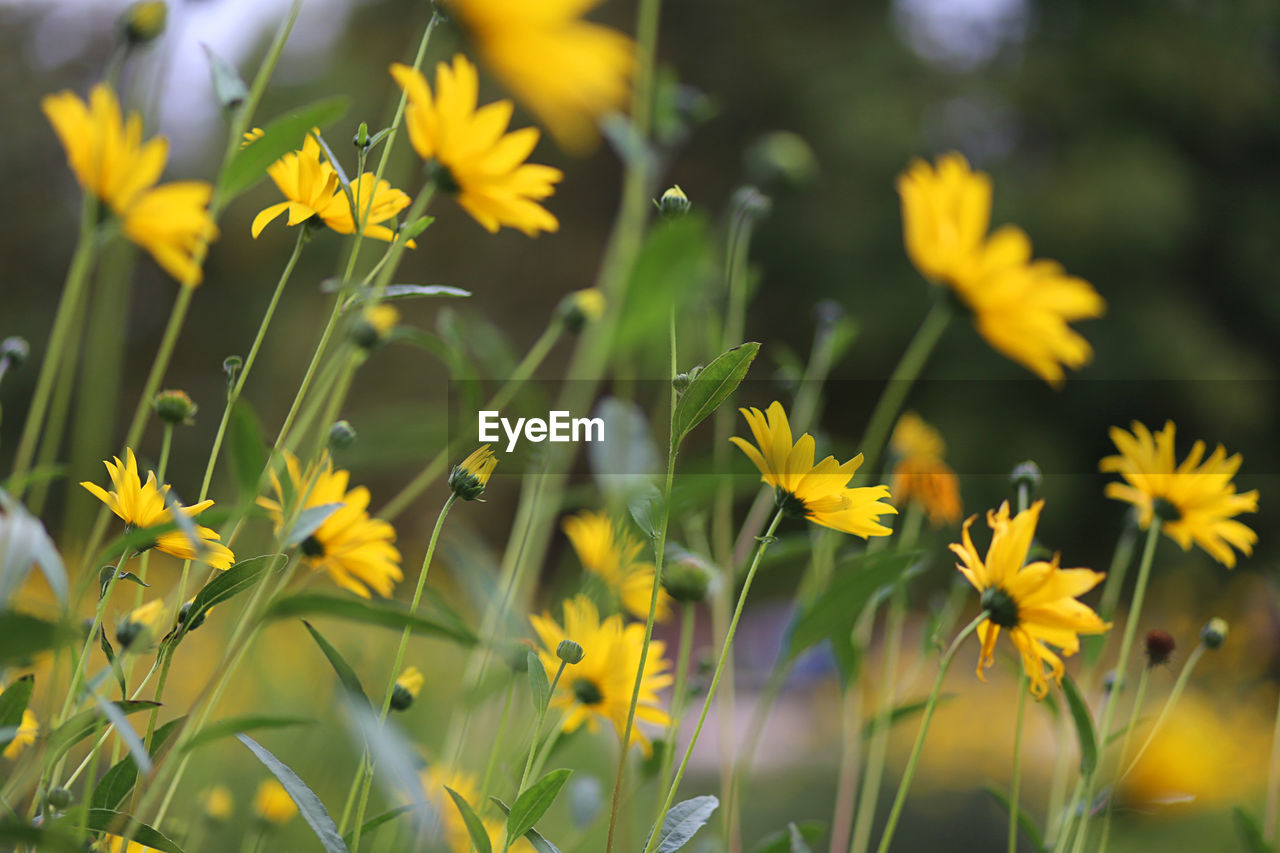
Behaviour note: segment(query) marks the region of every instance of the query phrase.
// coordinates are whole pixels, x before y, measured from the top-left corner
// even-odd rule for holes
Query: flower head
[[[0,746],[4,747],[0,753],[5,759],[12,760],[17,758],[26,748],[34,743],[39,731],[38,721],[32,712],[24,708],[20,723],[7,742],[0,741]],[[0,696],[5,691],[0,688]]]
[[[212,185],[198,181],[183,181],[165,184],[142,193],[123,215],[124,234],[134,243],[147,251],[163,269],[184,286],[194,287],[202,282],[202,268],[199,259],[206,245],[218,237],[219,232],[208,212],[208,205],[212,195]]]
[[[582,13],[599,4],[600,0],[543,0],[534,4],[517,0],[450,0],[448,7],[470,37],[484,62],[549,131],[563,148],[580,152],[590,148],[598,140],[597,121],[607,114],[623,110],[630,93],[630,79],[635,66],[634,44],[630,38],[609,28],[581,20]]]
[[[992,347],[1055,386],[1063,382],[1065,368],[1080,369],[1092,356],[1088,342],[1068,325],[1072,321],[1102,316],[1106,303],[1086,281],[1066,274],[1057,262],[1032,259],[1031,241],[1019,227],[1003,226],[988,237],[992,191],[989,175],[973,172],[964,157],[953,152],[938,159],[937,169],[918,159],[899,178],[905,245],[911,261],[925,277],[951,288],[972,313],[976,328]]]
[[[1236,558],[1233,547],[1248,555],[1257,539],[1254,530],[1234,518],[1239,514],[1258,511],[1258,491],[1238,493],[1232,481],[1242,462],[1240,453],[1229,457],[1221,445],[1205,460],[1205,442],[1196,441],[1187,457],[1178,465],[1175,459],[1175,425],[1169,421],[1160,432],[1153,435],[1144,424],[1134,421],[1129,432],[1114,426],[1109,433],[1120,454],[1103,458],[1099,463],[1100,471],[1120,474],[1125,482],[1108,483],[1105,493],[1108,497],[1134,504],[1141,528],[1147,529],[1157,513],[1162,519],[1161,530],[1187,551],[1195,543],[1228,568],[1234,567]]]
[[[224,785],[215,785],[200,792],[199,799],[204,815],[212,821],[224,821],[230,818],[234,811],[234,801],[231,793]]]
[[[1076,598],[1099,584],[1106,575],[1085,568],[1060,569],[1057,555],[1050,561],[1026,562],[1043,504],[1042,500],[1011,518],[1008,502],[986,516],[993,533],[985,560],[978,553],[970,536],[970,528],[977,516],[971,516],[963,525],[962,542],[949,546],[961,561],[956,567],[981,595],[981,603],[988,616],[977,628],[982,647],[976,674],[983,679],[983,669],[994,664],[994,646],[1001,630],[1006,630],[1020,655],[1033,695],[1040,700],[1049,692],[1044,666],[1058,683],[1065,672],[1060,656],[1069,656],[1079,651],[1079,634],[1101,634],[1111,627]]]
[[[113,462],[104,462],[115,489],[109,492],[86,480],[80,484],[105,504],[129,526],[140,530],[173,523],[172,510],[165,504],[170,485],[158,486],[154,473],[149,471],[145,483],[141,482],[135,454],[127,447],[124,463],[117,456]],[[194,530],[200,542],[192,542],[181,529],[160,534],[150,547],[183,560],[198,559],[215,569],[228,569],[234,561],[233,552],[220,543],[218,533],[208,528],[196,525]],[[185,516],[194,517],[215,504],[212,500],[206,500],[187,508],[174,502]]]
[[[587,511],[564,519],[562,527],[585,569],[599,576],[617,598],[623,608],[638,619],[647,620],[652,598],[655,570],[653,564],[637,560],[643,545],[613,521],[606,513]],[[671,616],[671,599],[665,590],[660,589],[655,617],[656,621],[664,621]]]
[[[394,710],[400,711],[407,710],[418,696],[425,680],[423,675],[415,666],[410,666],[403,671],[395,681],[390,706]]]
[[[590,731],[598,731],[601,722],[611,723],[620,739],[624,731],[645,633],[644,625],[636,623],[624,626],[621,614],[602,620],[594,603],[585,596],[580,595],[563,603],[564,619],[563,626],[547,613],[531,616],[530,620],[542,644],[539,654],[545,667],[552,671],[561,664],[556,652],[562,640],[571,639],[584,649],[583,660],[564,673],[549,706],[565,711],[563,730],[570,733],[585,724]],[[669,723],[669,716],[661,706],[658,693],[672,682],[668,661],[664,658],[665,644],[655,640],[649,645],[635,713],[636,721],[663,727]],[[633,726],[631,742],[638,742],[646,755],[651,750],[650,742],[639,726]]]
[[[254,813],[264,821],[274,824],[282,824],[293,818],[297,812],[297,807],[293,799],[281,783],[274,778],[269,778],[262,781],[257,789],[253,804]]]
[[[883,485],[870,487],[848,488],[848,484],[864,460],[861,454],[841,465],[831,455],[814,465],[815,441],[807,432],[794,443],[787,416],[781,404],[775,400],[764,414],[757,409],[740,409],[752,431],[756,446],[736,436],[729,439],[744,452],[760,471],[762,481],[775,488],[778,505],[791,514],[839,531],[863,537],[889,535],[892,531],[878,521],[879,516],[898,513],[896,509],[883,501],[889,497],[889,488]]]
[[[959,491],[959,482],[955,473],[944,460],[945,445],[939,433],[916,414],[908,412],[903,414],[896,425],[890,441],[890,449],[897,458],[893,471],[891,491],[899,503],[915,502],[927,513],[931,523],[937,526],[957,522],[962,513]]]
[[[295,455],[285,452],[287,479],[283,483],[273,470],[271,478],[277,499],[260,497],[257,502],[272,516],[278,533],[285,523],[286,507],[291,514],[298,498],[305,495],[305,501],[299,510],[330,504],[341,504],[300,545],[304,560],[315,571],[326,570],[334,582],[362,597],[369,598],[372,592],[384,597],[390,596],[394,586],[403,576],[399,566],[400,554],[394,545],[395,529],[383,520],[370,518],[367,509],[371,496],[364,486],[348,490],[349,474],[346,470],[334,471],[328,454],[304,473]]]
[[[532,238],[542,231],[557,231],[559,221],[538,203],[554,193],[553,187],[564,175],[556,168],[524,162],[538,141],[539,133],[534,127],[506,133],[514,106],[506,99],[477,108],[478,79],[475,67],[459,53],[450,64],[438,64],[434,95],[422,73],[404,65],[392,65],[391,73],[408,97],[405,120],[413,147],[424,160],[433,165],[438,187],[455,193],[459,204],[483,227],[494,233],[503,225],[519,229]]]
[[[102,840],[102,849],[108,853],[161,853],[155,848],[149,847],[133,840],[126,841],[123,837],[105,833]]]
[[[453,468],[448,479],[448,484],[455,495],[469,501],[478,499],[482,494],[497,464],[497,458],[487,443],[471,453],[460,463]]]

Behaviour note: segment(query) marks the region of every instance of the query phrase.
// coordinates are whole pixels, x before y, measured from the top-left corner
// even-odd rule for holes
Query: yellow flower
[[[891,490],[896,500],[902,503],[915,502],[928,513],[930,522],[936,526],[957,522],[962,512],[957,475],[943,459],[945,444],[937,431],[914,413],[906,412],[899,419],[890,441],[890,450],[898,457],[893,472]]]
[[[8,744],[4,746],[2,753],[3,757],[10,760],[16,759],[26,748],[35,742],[39,729],[37,719],[29,709],[24,709],[21,722]],[[0,688],[0,696],[4,691]]]
[[[160,637],[165,623],[166,610],[162,599],[154,599],[132,610],[119,621],[116,632],[117,640],[122,647],[137,652],[145,648],[151,640]]]
[[[763,481],[775,488],[777,504],[789,515],[806,518],[813,523],[862,537],[890,535],[891,530],[878,522],[878,516],[897,513],[896,509],[883,501],[889,498],[889,488],[883,485],[848,489],[848,484],[864,460],[861,454],[842,465],[829,456],[814,465],[815,442],[811,435],[805,433],[794,445],[787,416],[781,404],[775,400],[763,414],[756,408],[740,410],[749,423],[757,447],[738,437],[730,438],[761,471]]]
[[[460,463],[453,468],[447,481],[454,494],[465,500],[477,500],[483,492],[497,464],[497,458],[487,443],[474,451]]]
[[[263,129],[255,127],[248,131],[244,132],[242,141],[240,147],[241,149],[246,148],[252,143],[266,135]]]
[[[256,815],[267,823],[282,824],[292,819],[297,812],[297,806],[292,798],[279,781],[274,778],[270,778],[262,781],[258,787],[255,795],[253,807]]]
[[[561,662],[555,651],[563,639],[579,643],[585,653],[581,662],[565,669],[549,706],[565,712],[563,730],[570,733],[585,724],[590,732],[598,731],[601,721],[611,724],[620,739],[624,731],[645,633],[645,626],[639,623],[624,626],[621,614],[602,620],[595,605],[587,596],[580,595],[563,603],[564,619],[563,627],[548,614],[530,616],[530,620],[542,644],[539,654],[547,671],[554,672]],[[669,724],[669,716],[661,706],[658,693],[672,683],[668,661],[664,658],[665,644],[655,640],[649,646],[635,714],[635,721],[661,726]],[[631,743],[638,742],[647,756],[651,750],[651,743],[638,724],[632,728]]]
[[[109,853],[161,853],[157,849],[146,846],[136,841],[131,840],[126,843],[123,837],[109,834],[103,836],[102,848]]]
[[[1206,460],[1204,441],[1196,441],[1187,457],[1178,465],[1175,459],[1175,426],[1170,420],[1160,432],[1153,435],[1143,423],[1133,421],[1131,434],[1117,427],[1110,429],[1110,436],[1120,453],[1100,460],[1100,471],[1120,474],[1126,481],[1107,484],[1105,493],[1108,497],[1129,502],[1137,508],[1139,525],[1146,530],[1156,514],[1162,518],[1161,530],[1187,551],[1195,543],[1228,568],[1234,567],[1237,559],[1232,547],[1249,556],[1258,538],[1253,530],[1235,518],[1238,514],[1258,511],[1258,490],[1238,494],[1232,480],[1243,461],[1240,453],[1229,457],[1221,444]]]
[[[82,188],[121,213],[143,192],[159,180],[167,160],[168,142],[161,136],[142,143],[142,117],[135,112],[123,119],[119,102],[114,92],[106,84],[98,84],[91,90],[88,104],[68,90],[44,97],[42,107],[66,151],[69,165]]]
[[[184,286],[198,286],[202,280],[202,267],[196,256],[208,243],[216,239],[219,232],[207,210],[212,193],[212,185],[197,181],[184,181],[165,184],[142,193],[123,215],[123,231],[130,240],[150,253],[161,267]]]
[[[231,793],[224,785],[215,785],[200,792],[199,799],[205,816],[214,821],[224,821],[230,818],[234,811],[234,801]]]
[[[539,131],[532,127],[506,133],[514,107],[510,101],[498,101],[477,109],[478,81],[475,67],[461,54],[454,56],[452,65],[437,64],[435,96],[421,72],[400,64],[391,66],[391,73],[409,98],[405,118],[413,148],[435,169],[437,186],[456,194],[458,202],[478,223],[491,232],[497,232],[502,225],[517,228],[532,238],[542,231],[557,231],[559,221],[538,203],[554,194],[553,185],[564,177],[558,169],[524,162],[538,141]]]
[[[149,472],[145,483],[141,482],[135,456],[131,449],[127,448],[124,463],[118,458],[105,464],[115,489],[109,492],[86,480],[80,484],[105,504],[130,527],[141,529],[172,524],[172,514],[165,502],[170,486],[157,486],[154,472]],[[150,547],[184,560],[200,560],[215,569],[227,569],[234,563],[234,554],[220,543],[218,533],[208,528],[196,524],[195,531],[201,542],[193,544],[182,530],[175,530],[159,535]],[[194,517],[215,504],[211,499],[188,507],[178,506],[187,517]]]
[[[963,156],[953,153],[940,157],[936,169],[917,159],[898,180],[898,190],[901,197],[905,245],[910,259],[925,277],[949,287],[972,312],[975,326],[992,347],[1056,387],[1064,380],[1064,367],[1078,369],[1090,360],[1092,351],[1087,341],[1067,325],[1072,321],[1102,316],[1106,304],[1087,281],[1067,275],[1057,262],[1032,259],[1031,242],[1023,230],[1004,225],[988,237],[992,191],[989,176],[972,171]]]
[[[451,0],[447,7],[464,28],[485,63],[566,149],[581,152],[593,146],[598,138],[597,121],[608,114],[624,110],[630,94],[630,80],[635,64],[634,42],[622,33],[580,19],[584,12],[599,4],[600,0],[543,0],[533,3],[516,0]]]
[[[395,240],[396,232],[387,226],[378,224],[393,218],[411,204],[411,198],[401,190],[392,188],[386,179],[376,180],[374,173],[366,172],[349,185],[357,212],[365,221],[364,235],[388,242]],[[327,205],[319,211],[319,215],[328,227],[340,234],[354,234],[356,230],[350,204],[340,188]],[[405,242],[408,248],[416,248],[416,241],[410,240]]]
[[[410,666],[403,671],[395,681],[390,704],[391,708],[398,711],[407,710],[418,696],[425,680],[423,675],[415,666]]]
[[[643,546],[617,525],[604,512],[584,512],[564,519],[562,526],[585,569],[600,576],[625,609],[638,619],[647,620],[652,597],[655,569],[651,563],[636,561]],[[671,598],[665,591],[660,589],[655,617],[657,621],[664,621],[671,616]]]
[[[1085,568],[1060,569],[1057,555],[1050,561],[1026,562],[1043,504],[1042,499],[1011,519],[1007,501],[995,512],[988,511],[987,521],[993,532],[985,561],[979,556],[970,536],[970,528],[977,516],[972,516],[963,524],[962,543],[949,546],[962,562],[956,567],[981,594],[981,604],[988,617],[977,628],[982,645],[976,674],[984,680],[983,669],[994,664],[994,646],[1002,628],[1006,630],[1021,656],[1023,669],[1030,680],[1030,690],[1039,701],[1048,693],[1045,665],[1059,684],[1065,671],[1060,656],[1074,655],[1079,649],[1078,634],[1100,634],[1111,628],[1092,609],[1075,599],[1101,582],[1106,575]]]
[[[315,571],[326,570],[334,582],[362,597],[369,598],[372,591],[383,597],[391,596],[394,584],[403,578],[399,567],[400,555],[394,545],[395,531],[389,523],[369,517],[367,510],[371,494],[363,486],[348,490],[349,471],[332,469],[332,462],[326,454],[319,465],[311,465],[304,474],[296,457],[286,451],[287,486],[273,471],[271,477],[277,500],[261,497],[256,502],[268,511],[275,522],[277,535],[285,522],[285,507],[299,495],[307,495],[302,509],[333,503],[342,503],[300,546],[306,562]]]
[[[465,822],[445,788],[452,789],[480,814],[484,814],[487,808],[486,804],[480,802],[479,786],[475,775],[462,771],[447,772],[438,762],[423,770],[420,777],[428,801],[439,815],[441,829],[445,843],[451,853],[469,853],[473,848]],[[500,850],[505,831],[505,821],[494,814],[483,818],[484,827],[494,850]],[[519,839],[510,846],[511,853],[533,853],[534,849],[526,839]]]

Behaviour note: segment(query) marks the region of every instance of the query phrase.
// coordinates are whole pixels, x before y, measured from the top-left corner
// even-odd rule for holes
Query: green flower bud
[[[483,492],[497,463],[496,456],[487,444],[479,448],[452,469],[448,481],[450,488],[460,499],[471,501],[478,499]]]
[[[131,46],[141,45],[155,39],[163,33],[167,19],[167,4],[162,0],[138,0],[127,9],[120,21],[124,37]]]
[[[336,422],[330,428],[328,439],[328,445],[333,450],[345,450],[354,444],[357,438],[357,432],[348,420],[343,419]]]
[[[222,365],[223,370],[227,377],[228,389],[234,385],[239,372],[243,366],[243,359],[237,355],[232,355],[225,358]]]
[[[11,336],[0,342],[0,366],[19,368],[25,362],[29,355],[30,348],[26,339],[18,336]]]
[[[205,608],[198,616],[187,628],[188,632],[195,631],[203,625],[211,608]],[[177,623],[181,626],[187,622],[193,601],[188,601],[182,605],[179,611]]]
[[[1016,465],[1010,475],[1010,482],[1016,492],[1025,488],[1029,495],[1037,492],[1040,488],[1042,481],[1042,474],[1035,462],[1029,460]]]
[[[1207,649],[1214,650],[1220,648],[1227,638],[1229,631],[1229,626],[1225,619],[1215,617],[1210,620],[1201,631],[1201,641]]]
[[[584,652],[581,645],[571,640],[565,639],[560,642],[557,647],[556,652],[558,658],[567,664],[572,665],[580,663],[584,656]]]
[[[368,131],[368,126],[366,122],[361,122],[353,139],[353,144],[357,149],[366,150],[370,145],[370,139]]]
[[[167,424],[172,425],[191,425],[198,410],[198,406],[185,391],[171,389],[158,392],[153,401],[153,408],[159,418]]]
[[[604,315],[606,304],[603,294],[598,288],[587,288],[570,293],[562,301],[558,309],[558,313],[565,328],[572,333],[578,333],[587,323],[599,320]]]
[[[64,787],[54,787],[49,790],[46,796],[46,801],[51,808],[58,811],[65,811],[74,801],[73,796],[69,790]]]
[[[680,373],[672,378],[672,387],[681,395],[688,387],[691,381],[690,377],[688,373]]]
[[[691,208],[691,203],[686,194],[677,184],[663,192],[661,198],[654,202],[661,216],[668,219],[681,217],[687,214]]]
[[[390,331],[395,327],[399,320],[399,312],[392,306],[380,304],[365,310],[361,316],[355,319],[349,328],[349,336],[353,343],[365,350],[370,350],[379,345]]]
[[[711,575],[704,567],[692,560],[682,560],[671,564],[663,572],[662,585],[671,598],[681,603],[697,603],[705,600],[710,585]]]

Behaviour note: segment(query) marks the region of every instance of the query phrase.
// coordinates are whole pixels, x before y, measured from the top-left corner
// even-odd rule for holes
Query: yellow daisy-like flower
[[[466,801],[479,814],[484,815],[488,804],[479,802],[480,796],[478,781],[473,774],[458,770],[450,773],[437,762],[431,765],[419,775],[428,801],[439,815],[441,832],[446,845],[452,853],[469,853],[473,848],[466,824],[445,788],[451,789]],[[505,820],[495,815],[481,817],[493,850],[500,850],[505,834]],[[533,853],[534,849],[528,841],[522,838],[512,843],[509,849],[513,853]]]
[[[532,238],[542,231],[555,232],[560,223],[538,202],[553,195],[553,187],[564,175],[556,168],[524,162],[539,140],[537,128],[526,128],[506,133],[514,107],[509,100],[498,101],[478,108],[478,79],[475,66],[459,53],[450,64],[438,63],[434,95],[422,73],[400,63],[391,66],[391,73],[408,97],[405,120],[413,147],[424,160],[433,165],[437,186],[456,195],[458,203],[483,227],[494,233],[502,226],[517,228]]]
[[[1043,499],[1011,519],[1008,502],[986,516],[993,533],[985,561],[979,555],[970,537],[970,528],[977,516],[972,516],[963,524],[962,543],[949,546],[961,561],[956,567],[981,594],[981,604],[988,616],[977,628],[982,647],[976,674],[983,679],[983,668],[994,665],[994,647],[1001,630],[1007,630],[1021,657],[1023,669],[1029,679],[1031,692],[1039,701],[1049,690],[1044,667],[1059,684],[1065,670],[1060,656],[1071,656],[1079,650],[1078,634],[1100,634],[1111,628],[1091,608],[1075,599],[1101,582],[1106,575],[1084,568],[1060,569],[1057,555],[1050,561],[1026,562],[1043,504]]]
[[[194,287],[202,283],[202,267],[196,257],[203,247],[217,238],[219,232],[208,211],[213,186],[201,181],[184,181],[162,185],[141,194],[125,213],[123,219],[123,231],[130,240],[151,254],[161,267],[184,286]]]
[[[566,149],[582,153],[598,141],[597,121],[605,115],[623,110],[630,96],[630,81],[635,65],[635,43],[622,33],[581,19],[582,14],[599,4],[599,0],[543,0],[533,3],[516,0],[450,0],[448,7],[471,39],[484,62]]]
[[[305,562],[315,571],[326,570],[334,582],[362,597],[369,598],[372,592],[384,597],[390,597],[394,586],[403,576],[399,566],[400,554],[394,545],[395,529],[383,520],[370,518],[367,509],[371,496],[364,486],[348,490],[349,474],[346,470],[334,471],[327,453],[318,465],[310,466],[304,474],[296,457],[286,451],[285,456],[288,483],[284,485],[273,470],[271,477],[277,500],[261,496],[256,502],[270,513],[279,534],[285,520],[285,510],[298,495],[307,495],[302,509],[336,503],[343,504],[300,544]]]
[[[256,815],[267,823],[282,824],[293,818],[297,813],[297,807],[294,801],[282,784],[276,778],[270,778],[262,781],[258,787],[254,799],[253,808]]]
[[[622,616],[615,615],[602,620],[594,603],[584,595],[563,602],[564,619],[563,626],[548,614],[529,616],[543,646],[538,650],[544,666],[553,673],[561,664],[555,650],[563,640],[572,640],[582,647],[585,655],[580,662],[565,669],[549,706],[565,712],[563,727],[565,732],[572,732],[585,724],[590,732],[598,731],[601,722],[611,723],[620,739],[624,731],[645,633],[645,626],[637,622],[624,626]],[[664,658],[665,644],[654,639],[649,646],[635,714],[636,721],[661,726],[669,724],[670,718],[660,703],[658,693],[671,684],[670,663]],[[639,743],[646,756],[651,752],[651,743],[638,724],[632,727],[631,743]]]
[[[651,563],[636,561],[643,546],[617,525],[604,512],[583,512],[564,519],[562,526],[585,569],[601,577],[626,610],[638,619],[647,620],[653,591],[655,568]],[[672,613],[670,596],[660,588],[655,620],[664,622]]]
[[[478,499],[486,487],[497,464],[496,456],[487,443],[470,454],[460,463],[453,468],[448,479],[449,486],[456,496],[469,501]]]
[[[1078,369],[1090,360],[1093,353],[1087,341],[1068,325],[1074,321],[1102,316],[1106,304],[1087,281],[1066,274],[1057,262],[1032,259],[1031,241],[1019,227],[1003,226],[988,237],[992,191],[989,175],[973,172],[963,156],[953,153],[940,157],[936,168],[918,159],[897,180],[902,205],[904,240],[910,260],[925,277],[945,285],[971,310],[976,328],[992,347],[1056,387],[1064,380],[1064,367]]]
[[[152,848],[132,840],[126,842],[123,837],[109,834],[105,834],[103,838],[101,844],[97,849],[103,850],[107,853],[161,853],[156,848]]]
[[[143,529],[170,524],[174,520],[165,500],[170,488],[168,484],[161,486],[157,484],[154,472],[149,471],[145,484],[141,481],[133,449],[126,448],[125,462],[116,457],[113,462],[104,462],[115,489],[109,492],[86,480],[80,484],[105,504],[130,527]],[[216,569],[228,569],[234,562],[234,555],[230,549],[220,543],[218,533],[208,528],[196,524],[195,531],[201,542],[193,544],[182,530],[175,530],[159,535],[150,547],[183,560],[199,560]],[[188,507],[178,505],[184,515],[194,517],[215,504],[211,499]]]
[[[807,432],[794,443],[787,416],[781,404],[775,400],[764,413],[755,408],[740,409],[752,431],[756,446],[737,436],[730,439],[760,469],[762,481],[774,487],[778,506],[788,515],[805,518],[816,524],[865,538],[890,534],[891,530],[878,521],[879,516],[898,513],[894,507],[884,502],[891,495],[887,486],[848,488],[848,484],[863,461],[862,453],[842,465],[830,456],[814,465],[815,441]]]
[[[900,503],[915,502],[926,511],[932,525],[939,526],[958,521],[962,513],[958,477],[944,460],[945,444],[939,432],[914,413],[906,412],[900,417],[890,440],[890,449],[897,458],[891,483],[891,492]]]
[[[16,759],[26,748],[34,743],[39,731],[38,721],[32,712],[28,709],[24,709],[21,722],[0,755],[9,760]],[[0,696],[4,691],[0,688]]]
[[[1228,568],[1235,567],[1236,557],[1233,547],[1246,555],[1251,554],[1258,535],[1249,527],[1234,518],[1241,513],[1258,511],[1258,490],[1238,494],[1232,481],[1242,462],[1241,454],[1229,456],[1221,445],[1205,460],[1205,442],[1196,441],[1181,465],[1175,459],[1175,426],[1170,420],[1160,432],[1153,435],[1143,423],[1133,421],[1131,434],[1118,427],[1111,428],[1110,436],[1120,453],[1100,460],[1100,471],[1120,474],[1126,482],[1108,483],[1105,493],[1108,497],[1128,502],[1137,507],[1139,525],[1147,530],[1156,514],[1162,519],[1161,530],[1187,551],[1195,543]]]
[[[234,801],[230,790],[222,785],[215,785],[204,790],[199,794],[199,799],[204,815],[209,819],[215,821],[224,821],[230,818],[234,812]]]

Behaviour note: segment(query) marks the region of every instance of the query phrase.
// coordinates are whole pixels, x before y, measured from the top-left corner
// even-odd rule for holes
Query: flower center
[[[428,178],[434,182],[436,186],[441,192],[451,195],[457,194],[460,190],[460,186],[448,167],[437,160],[432,160],[427,167]]]
[[[1179,521],[1182,517],[1182,512],[1180,508],[1171,501],[1163,497],[1158,497],[1153,500],[1153,512],[1162,522],[1167,523]]]
[[[983,591],[981,598],[981,606],[987,611],[989,620],[1000,627],[1008,629],[1015,627],[1019,624],[1019,612],[1018,605],[1015,599],[1000,587],[990,587]]]
[[[320,557],[325,555],[325,546],[313,535],[308,535],[302,542],[300,547],[304,555],[308,557]]]
[[[585,678],[576,678],[572,685],[572,691],[578,702],[584,705],[599,705],[605,697],[599,687],[595,682]]]
[[[786,516],[794,518],[805,518],[808,514],[808,508],[804,502],[791,492],[778,487],[775,491],[776,504]]]

